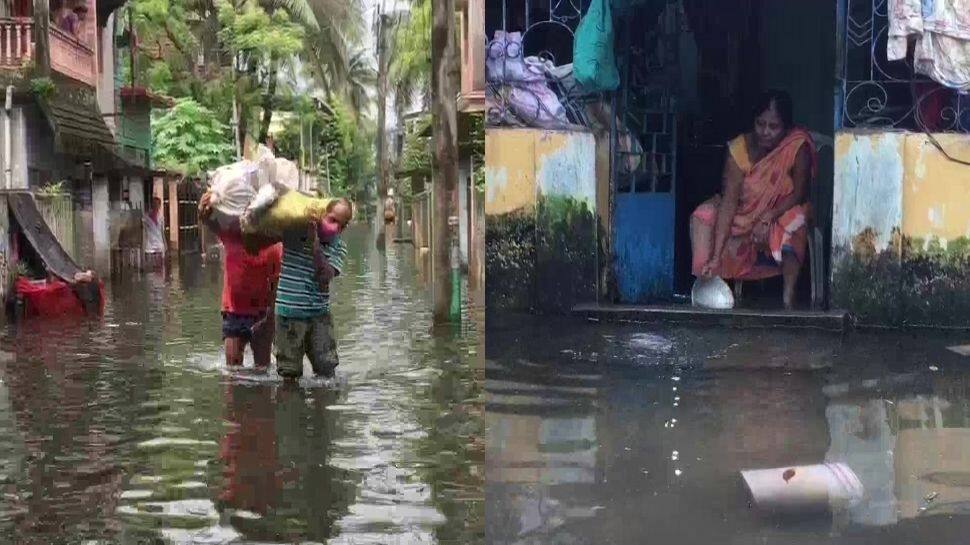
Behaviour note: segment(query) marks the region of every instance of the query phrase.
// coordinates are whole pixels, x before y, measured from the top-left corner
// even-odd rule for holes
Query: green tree
[[[410,0],[410,8],[408,13],[395,30],[390,72],[391,80],[395,82],[393,90],[395,98],[395,108],[400,115],[415,98],[419,99],[427,107],[430,96],[431,70],[431,0]]]
[[[260,91],[258,106],[263,112],[258,135],[258,141],[265,141],[274,110],[279,86],[279,71],[282,64],[289,62],[304,50],[304,27],[291,21],[288,11],[271,3],[266,10],[258,3],[250,1],[235,4],[229,0],[219,0],[220,40],[230,52],[234,61],[244,60],[241,64],[247,67],[241,86],[236,78],[237,104],[241,101],[253,107],[251,100],[245,102],[241,96],[244,89],[258,87]],[[262,63],[265,67],[265,87],[256,77],[255,71]],[[248,124],[241,121],[241,134],[245,135]],[[243,119],[248,122],[250,117],[246,114]],[[294,11],[305,16],[299,9]],[[234,79],[237,71],[233,70]]]
[[[373,131],[368,122],[363,122],[355,117],[350,106],[338,101],[320,102],[303,97],[295,101],[294,110],[295,115],[289,118],[276,141],[278,155],[297,161],[314,161],[309,166],[317,175],[322,194],[329,185],[329,194],[344,196],[357,200],[369,194],[369,186],[372,182],[374,170]]]
[[[230,140],[228,127],[219,121],[211,111],[194,100],[186,98],[178,100],[174,107],[165,114],[153,122],[152,126],[155,161],[160,167],[190,175],[194,175],[230,161],[233,149]]]
[[[355,81],[368,85],[359,68],[353,65],[353,51],[361,39],[362,11],[360,0],[132,0],[119,20],[126,36],[129,24],[135,31],[137,41],[128,38],[128,43],[137,46],[135,53],[135,79],[156,92],[176,97],[189,97],[212,110],[223,121],[236,121],[239,140],[251,135],[263,141],[267,133],[275,110],[281,106],[281,97],[287,94],[287,81],[281,77],[285,68],[299,64],[305,67],[314,90],[346,100],[354,107],[365,108],[367,93],[361,93]],[[130,64],[125,54],[121,59],[123,65]]]

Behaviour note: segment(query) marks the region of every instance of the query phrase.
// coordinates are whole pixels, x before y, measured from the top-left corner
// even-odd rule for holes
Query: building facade
[[[890,62],[886,35],[892,16],[874,0],[835,0],[820,2],[784,2],[733,0],[713,4],[676,0],[637,1],[617,4],[612,16],[619,87],[612,91],[585,93],[571,78],[574,34],[589,3],[524,8],[513,1],[487,6],[489,112],[487,135],[489,152],[487,205],[488,251],[495,249],[491,235],[516,185],[508,181],[527,170],[520,166],[550,160],[539,148],[513,144],[530,131],[543,131],[545,139],[588,138],[584,155],[590,158],[595,185],[594,212],[598,220],[597,257],[589,256],[598,270],[595,294],[585,298],[603,304],[676,304],[689,296],[691,284],[688,221],[692,209],[719,191],[727,141],[750,128],[752,103],[766,89],[784,89],[793,99],[795,122],[813,133],[819,169],[811,187],[810,257],[801,274],[798,305],[811,310],[846,309],[859,323],[906,326],[970,326],[970,250],[970,199],[966,182],[970,171],[970,97],[915,71],[911,56]],[[524,67],[543,66],[544,84],[538,90],[522,78]],[[489,254],[489,275],[506,267],[523,268],[523,262]],[[772,294],[781,288],[768,281],[758,293]],[[518,62],[508,52],[521,48]],[[494,231],[500,245],[503,231]]]

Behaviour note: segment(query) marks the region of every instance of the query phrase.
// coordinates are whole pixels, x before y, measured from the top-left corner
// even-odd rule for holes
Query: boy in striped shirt
[[[308,356],[315,374],[328,378],[333,377],[338,361],[333,325],[330,313],[329,281],[341,273],[347,252],[345,244],[339,235],[352,219],[352,209],[349,200],[339,199],[331,203],[322,219],[311,224],[306,232],[284,235],[282,264],[276,297],[275,349],[279,375],[285,379],[294,380],[302,376],[304,355]],[[324,259],[316,258],[321,254]]]

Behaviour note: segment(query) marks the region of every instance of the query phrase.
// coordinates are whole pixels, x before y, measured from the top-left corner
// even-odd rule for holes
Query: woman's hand
[[[770,231],[770,224],[767,220],[763,220],[757,224],[752,231],[752,241],[758,246],[762,246],[767,245]]]
[[[701,272],[701,276],[704,278],[710,278],[719,272],[721,265],[721,261],[720,257],[712,257],[704,266]]]

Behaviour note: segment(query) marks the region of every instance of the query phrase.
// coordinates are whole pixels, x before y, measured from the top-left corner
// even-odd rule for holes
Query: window
[[[572,81],[571,70],[566,65],[572,64],[574,34],[583,14],[588,7],[589,0],[501,0],[485,3],[485,27],[487,44],[485,53],[487,125],[539,126],[549,128],[569,124],[586,124],[572,94],[573,86],[565,84]],[[535,74],[544,72],[545,86],[536,81]],[[507,33],[506,39],[495,35],[500,31]]]
[[[891,128],[917,131],[970,133],[970,96],[959,94],[914,71],[912,59],[912,43],[906,60],[889,61],[887,57],[889,0],[840,0],[840,62],[841,94],[839,106],[839,124],[844,128]]]

